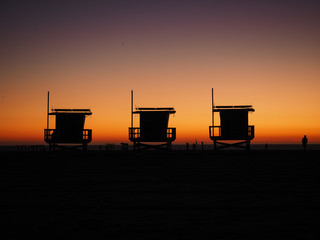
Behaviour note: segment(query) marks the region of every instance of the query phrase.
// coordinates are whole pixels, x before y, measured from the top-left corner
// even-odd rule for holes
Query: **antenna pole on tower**
[[[133,128],[133,90],[131,90],[131,128]]]
[[[213,112],[214,108],[214,91],[212,87],[212,110],[211,108],[212,112],[212,126],[214,126],[214,110]]]
[[[48,90],[47,97],[47,129],[49,129],[49,92]]]

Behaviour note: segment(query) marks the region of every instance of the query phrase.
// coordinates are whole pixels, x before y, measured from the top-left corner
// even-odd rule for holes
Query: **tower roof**
[[[69,113],[67,114],[79,114],[88,115],[92,115],[92,113],[90,109],[52,109],[52,112],[48,114],[52,115],[63,114]]]
[[[214,106],[213,108],[213,112],[227,111],[232,110],[238,110],[249,111],[247,112],[251,111],[253,112],[255,111],[253,107],[251,106],[253,105],[230,105],[228,106]]]
[[[172,107],[154,107],[152,108],[136,108],[136,112],[135,110],[133,113],[150,112],[168,112],[170,114],[176,113],[175,109]]]

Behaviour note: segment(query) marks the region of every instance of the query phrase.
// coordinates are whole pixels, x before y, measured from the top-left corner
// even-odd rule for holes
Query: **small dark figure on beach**
[[[308,140],[308,139],[305,134],[304,137],[303,136],[302,141],[303,148],[305,151],[307,146]]]

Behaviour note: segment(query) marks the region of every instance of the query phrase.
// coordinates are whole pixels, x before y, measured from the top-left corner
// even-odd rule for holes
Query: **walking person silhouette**
[[[302,139],[302,143],[304,151],[305,151],[307,146],[308,140],[308,139],[305,134],[304,137]]]

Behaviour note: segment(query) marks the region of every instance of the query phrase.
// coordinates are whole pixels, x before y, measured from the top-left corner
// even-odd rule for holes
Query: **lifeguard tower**
[[[248,118],[249,112],[253,112],[255,111],[251,105],[220,106],[215,106],[214,101],[213,88],[212,90],[212,126],[209,126],[209,135],[211,140],[213,140],[214,150],[222,149],[228,147],[237,147],[245,149],[248,151],[250,150],[250,143],[254,136],[254,125],[248,125]],[[214,115],[217,111],[220,116],[220,126],[216,126],[214,120]]]
[[[48,93],[47,116],[47,129],[44,129],[44,138],[45,142],[49,144],[49,149],[62,148],[66,148],[73,149],[81,147],[85,150],[87,149],[87,144],[91,142],[92,138],[92,129],[84,129],[84,125],[86,116],[92,115],[91,109],[53,109],[49,113],[49,91]],[[49,116],[51,115],[55,116],[55,129],[49,129]]]
[[[170,150],[172,146],[172,142],[176,139],[176,128],[168,128],[168,123],[170,114],[174,114],[176,112],[173,107],[143,108],[135,108],[135,112],[133,109],[133,91],[131,91],[131,127],[129,127],[129,140],[134,143],[133,148],[135,150],[146,149],[150,148]],[[139,127],[133,127],[133,115],[135,114],[139,115],[139,119],[140,123]]]

